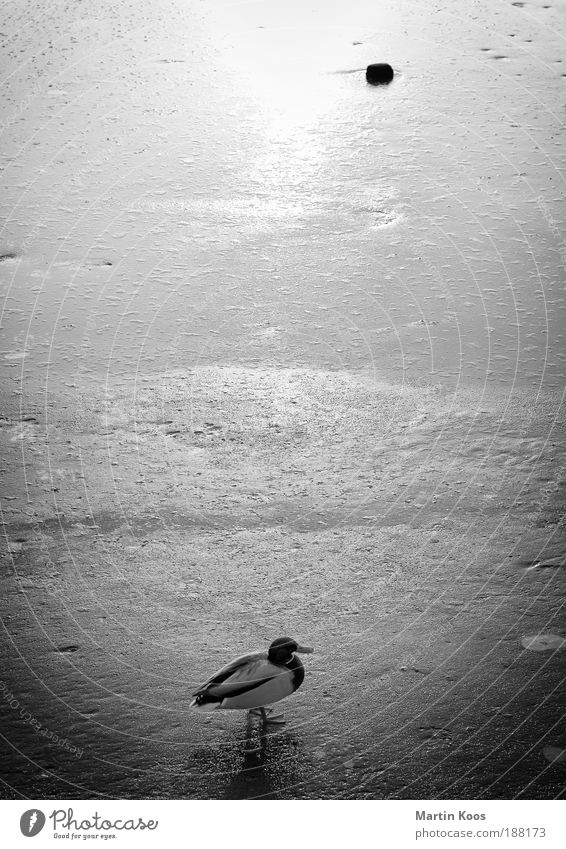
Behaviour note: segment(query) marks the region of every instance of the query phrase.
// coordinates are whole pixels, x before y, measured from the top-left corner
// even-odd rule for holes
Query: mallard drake
[[[294,653],[313,653],[313,648],[300,646],[293,638],[283,637],[273,641],[266,652],[257,652],[239,657],[218,671],[194,692],[190,706],[203,711],[224,710],[248,710],[250,714],[261,716],[264,722],[280,723],[284,721],[281,715],[272,715],[272,710],[265,707],[290,695],[301,686],[305,674],[302,662]]]

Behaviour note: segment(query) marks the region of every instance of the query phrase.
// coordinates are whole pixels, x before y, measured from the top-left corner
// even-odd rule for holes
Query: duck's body
[[[190,706],[203,711],[224,710],[258,710],[266,720],[265,707],[290,695],[299,688],[304,679],[304,666],[294,652],[311,652],[312,649],[299,647],[296,642],[288,638],[281,638],[272,643],[267,652],[257,652],[239,657],[221,669],[210,678],[195,692]]]

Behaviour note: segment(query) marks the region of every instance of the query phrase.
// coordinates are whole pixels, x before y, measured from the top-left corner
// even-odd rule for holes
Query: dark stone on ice
[[[393,68],[388,63],[376,63],[368,66],[366,72],[366,79],[369,84],[375,85],[388,84],[393,80],[394,74]]]

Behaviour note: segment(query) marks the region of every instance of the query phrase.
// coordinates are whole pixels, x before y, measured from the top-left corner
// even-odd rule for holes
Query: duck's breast
[[[300,659],[294,654],[291,660],[287,665],[287,668],[291,671],[292,677],[292,683],[293,691],[297,690],[303,682],[305,677],[305,672],[304,667]]]

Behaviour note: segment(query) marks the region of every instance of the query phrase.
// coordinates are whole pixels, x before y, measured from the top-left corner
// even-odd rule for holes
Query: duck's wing
[[[285,671],[271,663],[268,659],[266,653],[254,653],[239,657],[221,669],[203,684],[193,695],[195,697],[206,692],[211,696],[222,698],[232,697],[254,689]]]

